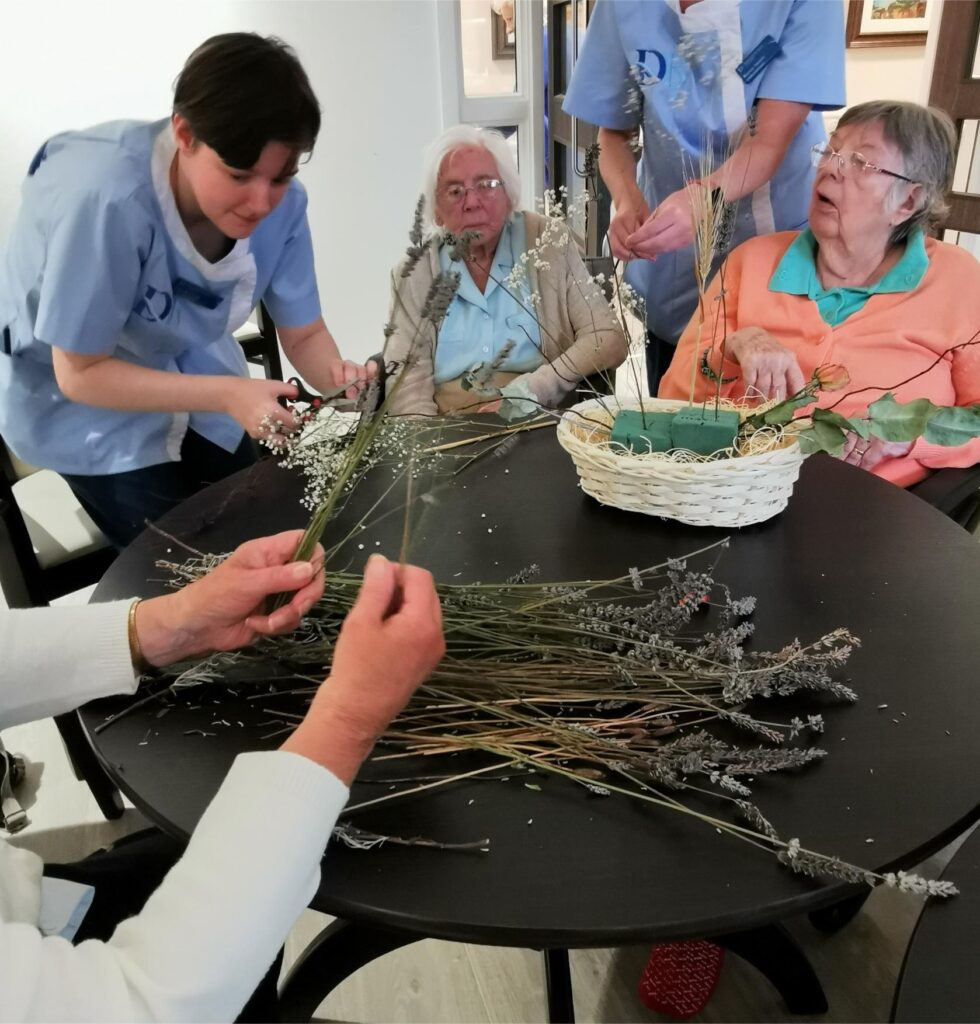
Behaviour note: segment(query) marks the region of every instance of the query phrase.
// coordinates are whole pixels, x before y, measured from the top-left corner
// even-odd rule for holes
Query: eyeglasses
[[[456,183],[445,186],[440,189],[440,194],[445,200],[454,205],[462,202],[469,191],[473,191],[482,199],[490,199],[504,183],[498,178],[485,178],[478,180],[473,186],[466,186]]]
[[[828,159],[835,158],[838,163],[842,176],[847,177],[853,176],[857,177],[866,172],[875,172],[902,180],[909,183],[917,183],[912,179],[893,171],[882,168],[870,162],[861,153],[845,150],[837,151],[827,144],[818,143],[811,147],[811,163],[813,167],[817,168]]]

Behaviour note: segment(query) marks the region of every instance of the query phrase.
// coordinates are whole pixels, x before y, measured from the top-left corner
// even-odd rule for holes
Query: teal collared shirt
[[[875,283],[866,287],[853,288],[849,287],[824,289],[820,283],[815,264],[816,241],[809,228],[801,232],[785,252],[769,282],[769,291],[807,296],[816,302],[822,319],[831,326],[837,326],[864,307],[872,295],[882,293],[894,293],[911,291],[918,286],[928,267],[928,259],[921,230],[917,228],[912,231],[907,240],[904,253],[896,264]]]
[[[434,381],[438,384],[453,380],[479,364],[492,362],[508,340],[513,340],[513,348],[496,369],[514,373],[531,372],[543,363],[540,348],[540,332],[529,298],[529,289],[526,283],[520,289],[520,304],[503,284],[526,248],[525,217],[517,211],[509,219],[501,231],[485,292],[481,292],[473,281],[465,264],[451,259],[446,244],[440,247],[439,262],[441,271],[454,270],[460,274],[460,287],[450,306],[439,332],[434,361]]]

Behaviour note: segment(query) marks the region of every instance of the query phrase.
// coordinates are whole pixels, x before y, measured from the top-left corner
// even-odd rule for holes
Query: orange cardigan
[[[728,378],[740,375],[740,366],[727,358],[720,368],[719,350],[723,335],[751,325],[765,329],[796,356],[806,378],[820,364],[837,363],[846,367],[851,383],[841,392],[817,394],[819,407],[832,407],[845,416],[865,413],[868,403],[890,390],[900,402],[924,396],[938,405],[968,405],[980,401],[980,262],[965,250],[930,238],[924,239],[929,268],[914,291],[872,295],[864,307],[833,328],[822,320],[815,302],[804,296],[769,291],[768,282],[797,232],[781,232],[751,239],[734,250],[711,283],[705,304],[706,318],[698,345],[696,313],[680,338],[675,355],[658,391],[661,398],[688,398],[692,364],[710,344],[715,346],[709,364]],[[909,486],[940,467],[965,467],[980,462],[980,438],[958,447],[944,447],[917,441],[907,457],[883,460],[872,472],[901,486]],[[695,386],[696,401],[705,400],[715,393],[715,384],[698,371]],[[948,355],[927,372],[906,384],[898,384],[929,366],[940,355],[971,338],[979,343]],[[740,397],[743,391],[739,380],[721,387],[724,396]],[[874,389],[839,400],[843,394],[867,387]],[[718,303],[724,275],[724,314]]]

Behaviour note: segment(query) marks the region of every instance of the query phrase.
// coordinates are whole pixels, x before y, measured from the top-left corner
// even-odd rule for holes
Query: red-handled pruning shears
[[[356,409],[356,400],[346,398],[346,393],[350,385],[342,385],[322,395],[310,391],[299,378],[294,376],[289,378],[286,382],[295,386],[298,392],[294,399],[288,401],[283,395],[281,402],[285,407],[287,403],[291,407],[301,403],[307,407],[305,411],[297,414],[301,420],[311,419],[322,408],[328,406],[339,410],[348,411]]]

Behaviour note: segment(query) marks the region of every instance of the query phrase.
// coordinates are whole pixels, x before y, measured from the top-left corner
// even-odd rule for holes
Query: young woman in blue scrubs
[[[617,210],[609,230],[610,251],[619,260],[629,260],[625,278],[645,300],[649,342],[647,352],[651,393],[696,305],[690,199],[684,182],[697,177],[730,200],[739,200],[732,246],[758,234],[805,227],[812,175],[809,147],[827,139],[819,111],[844,106],[844,38],[842,5],[824,0],[597,0],[563,105],[566,112],[599,126],[600,170]],[[638,127],[642,132],[642,152],[638,169],[631,142]],[[709,146],[714,172],[703,176],[700,154]]]
[[[28,168],[21,208],[0,267],[0,434],[22,460],[63,474],[84,507],[116,546],[124,546],[151,521],[200,487],[254,461],[254,443],[274,420],[296,425],[277,400],[296,396],[293,385],[250,378],[240,345],[232,335],[261,299],[271,312],[287,357],[314,389],[323,391],[365,378],[364,368],[343,360],[321,316],[304,191],[295,177],[301,157],[312,150],[320,125],[320,110],[305,73],[292,51],[277,39],[235,32],[210,38],[189,57],[176,83],[172,118],[154,123],[118,121],[50,138]]]

